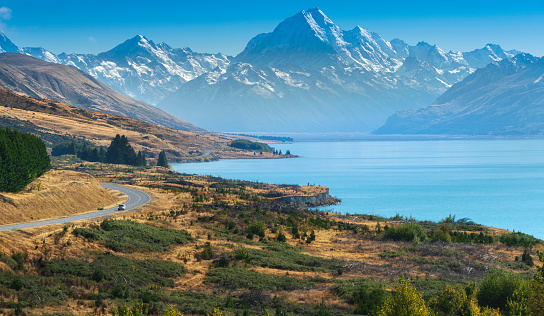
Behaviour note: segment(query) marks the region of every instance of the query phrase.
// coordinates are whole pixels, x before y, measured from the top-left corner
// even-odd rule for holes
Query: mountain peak
[[[110,50],[106,52],[99,54],[99,56],[108,56],[116,58],[117,57],[124,59],[125,56],[131,56],[135,54],[141,53],[143,51],[148,51],[152,49],[157,49],[153,41],[149,40],[143,35],[137,35],[130,39],[129,39]]]
[[[266,33],[258,35],[249,42],[243,52],[236,57],[236,61],[265,63],[274,62],[300,63],[300,57],[324,53],[334,54],[334,45],[341,41],[342,31],[318,8],[313,8],[301,11],[283,21],[270,33]]]
[[[0,31],[0,53],[5,52],[17,52],[19,51],[19,47],[17,46],[2,33]]]

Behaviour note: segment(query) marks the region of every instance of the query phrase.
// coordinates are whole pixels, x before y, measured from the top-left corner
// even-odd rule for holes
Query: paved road
[[[83,214],[62,218],[50,220],[24,223],[12,225],[0,226],[0,231],[7,230],[14,230],[57,224],[62,224],[79,220],[103,217],[118,212],[117,206],[106,210]],[[127,195],[129,199],[126,203],[126,210],[130,210],[147,203],[151,200],[150,196],[145,192],[135,189],[117,185],[101,183],[102,187],[119,191]]]

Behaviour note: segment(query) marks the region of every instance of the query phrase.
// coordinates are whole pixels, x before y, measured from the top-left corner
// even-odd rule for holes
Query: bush
[[[477,298],[480,305],[493,308],[498,308],[502,310],[506,310],[506,305],[508,301],[514,299],[514,292],[527,292],[528,282],[521,276],[517,274],[507,272],[503,270],[495,269],[486,273],[483,281],[479,285],[477,294]]]
[[[206,283],[215,283],[225,288],[235,290],[240,289],[278,291],[288,291],[312,288],[315,284],[310,281],[287,277],[261,273],[255,271],[236,268],[217,268],[215,269],[209,270],[204,281]]]
[[[180,230],[167,229],[157,228],[131,221],[125,220],[105,220],[100,224],[101,230],[86,228],[77,228],[73,230],[73,235],[85,237],[90,240],[95,240],[105,244],[106,247],[115,251],[125,252],[146,251],[153,251],[158,252],[168,250],[170,246],[177,245],[182,245],[195,240],[187,232]]]
[[[206,243],[203,248],[203,250],[201,253],[201,258],[204,260],[211,260],[213,256],[213,250],[211,245],[210,242],[206,242]]]
[[[535,246],[537,244],[541,243],[541,240],[538,239],[534,237],[523,233],[517,232],[513,233],[511,233],[502,235],[499,240],[500,242],[509,246],[512,246],[528,248]]]
[[[262,238],[265,237],[266,227],[264,224],[259,222],[260,223],[252,223],[252,224],[248,226],[248,233],[251,234],[256,235]]]
[[[263,267],[293,271],[320,271],[327,272],[334,271],[343,266],[343,262],[337,259],[329,259],[311,256],[302,252],[302,250],[284,243],[278,242],[270,242],[267,245],[265,250],[253,249],[245,249],[249,255],[246,261],[254,265]]]
[[[430,316],[432,313],[425,303],[422,293],[419,292],[413,288],[405,278],[401,278],[393,290],[391,297],[386,298],[378,314],[381,316]]]
[[[74,276],[105,283],[113,287],[121,280],[131,287],[146,286],[150,284],[172,287],[174,283],[170,278],[175,278],[183,275],[187,271],[183,265],[171,262],[156,260],[142,260],[130,259],[118,256],[110,255],[102,255],[91,263],[72,260],[60,260],[46,261],[42,262],[40,272],[42,276]]]
[[[16,278],[11,282],[10,287],[10,288],[15,290],[18,291],[22,289],[23,287],[23,283],[21,279],[22,278]]]
[[[533,277],[530,284],[530,290],[527,304],[528,308],[529,315],[536,316],[544,316],[544,266],[537,267],[537,271]],[[537,251],[540,262],[544,262],[544,253]]]
[[[234,256],[237,260],[241,260],[248,261],[250,260],[248,249],[242,246],[241,246],[234,250]]]
[[[427,236],[422,226],[418,224],[414,223],[405,223],[400,225],[390,227],[385,233],[385,237],[394,240],[398,241],[417,242],[426,240]]]
[[[364,287],[362,286],[354,292],[353,296],[353,300],[357,305],[354,311],[354,314],[371,315],[376,315],[380,310],[385,301],[388,296],[388,292],[382,288],[374,286],[375,287]]]
[[[528,250],[526,249],[525,249],[522,255],[521,260],[523,263],[530,267],[533,267],[534,265],[533,259],[532,258]]]

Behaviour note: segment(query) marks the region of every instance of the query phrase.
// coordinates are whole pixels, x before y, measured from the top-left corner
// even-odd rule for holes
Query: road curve
[[[118,212],[117,207],[95,212],[71,216],[57,219],[24,223],[4,226],[0,226],[0,231],[13,230],[58,224],[64,224],[70,222],[87,219],[102,217]],[[105,188],[119,191],[127,195],[130,199],[125,203],[127,211],[148,203],[152,198],[145,192],[135,189],[117,185],[102,183],[99,184]]]

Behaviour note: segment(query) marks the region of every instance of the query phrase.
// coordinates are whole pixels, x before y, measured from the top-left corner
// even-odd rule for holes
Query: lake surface
[[[342,204],[326,208],[341,213],[355,213],[372,214],[389,217],[398,213],[404,216],[412,216],[419,220],[430,220],[437,221],[451,214],[455,214],[457,219],[467,217],[478,223],[524,232],[544,239],[544,139],[530,140],[456,140],[434,141],[372,141],[350,142],[305,142],[272,145],[284,152],[288,149],[301,157],[294,159],[244,160],[224,160],[207,163],[173,164],[174,170],[181,172],[280,184],[315,184],[330,187],[330,194],[342,200]]]

